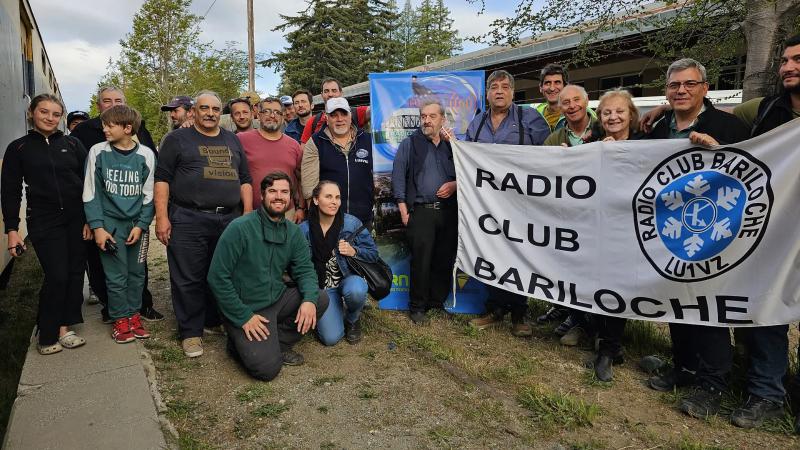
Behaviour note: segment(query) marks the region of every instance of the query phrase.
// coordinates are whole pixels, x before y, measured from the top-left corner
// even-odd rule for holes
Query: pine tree
[[[444,5],[443,0],[423,0],[416,10],[411,23],[413,32],[407,55],[406,68],[426,64],[426,56],[429,63],[454,56],[461,48],[461,40],[458,36],[456,31],[452,29],[453,21],[450,17],[450,10]]]

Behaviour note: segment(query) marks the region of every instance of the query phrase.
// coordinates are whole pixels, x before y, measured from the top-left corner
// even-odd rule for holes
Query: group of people
[[[102,87],[97,94],[98,118],[76,110],[67,117],[69,136],[58,129],[65,109],[59,97],[44,93],[33,98],[29,110],[31,131],[8,145],[2,169],[1,201],[10,255],[19,257],[27,248],[19,233],[21,198],[26,184],[28,233],[44,271],[37,323],[39,353],[46,355],[81,346],[87,341],[69,328],[80,322],[85,270],[118,344],[150,337],[142,321],[164,318],[154,309],[147,285],[148,230],[154,220],[157,239],[166,246],[173,306],[182,348],[189,358],[203,355],[203,334],[227,334],[227,351],[255,378],[271,381],[285,365],[301,365],[304,359],[292,346],[313,329],[324,346],[344,340],[353,345],[362,339],[360,318],[367,299],[368,283],[353,271],[348,260],[376,262],[380,256],[371,234],[374,195],[372,137],[366,129],[369,107],[351,108],[338,81],[326,78],[320,87],[325,110],[313,116],[311,92],[300,90],[290,96],[261,98],[251,92],[224,103],[215,92],[204,91],[193,97],[179,96],[160,108],[169,115],[173,128],[156,147],[138,112],[125,105],[124,92],[113,86]],[[595,112],[589,108],[587,91],[570,81],[564,67],[551,63],[542,69],[538,88],[547,101],[535,109],[514,105],[514,76],[500,69],[486,77],[488,109],[471,120],[465,136],[469,141],[515,145],[572,147],[599,140],[686,139],[703,146],[731,144],[765,132],[800,116],[800,36],[787,40],[780,68],[783,90],[777,96],[745,102],[731,113],[717,109],[706,97],[708,83],[705,68],[693,59],[681,59],[668,66],[665,90],[668,104],[641,118],[629,92],[615,89],[602,95]],[[450,288],[458,235],[456,173],[446,110],[436,98],[426,98],[420,103],[420,128],[401,142],[393,164],[392,185],[411,254],[409,317],[416,325],[429,322],[427,310],[442,308]],[[717,413],[731,367],[732,352],[729,329],[670,323],[674,366],[648,380],[653,389],[665,391],[688,385],[697,388],[679,406],[685,413],[702,418]],[[788,325],[747,329],[737,335],[749,349],[748,398],[731,416],[735,424],[747,428],[782,414],[785,391],[782,380],[788,365]],[[613,379],[613,365],[622,363],[625,320],[554,307],[536,321],[557,321],[562,344],[575,345],[587,335],[600,340],[593,368],[599,380]],[[500,325],[508,312],[514,337],[532,336],[527,297],[489,286],[486,314],[470,321],[477,329]]]

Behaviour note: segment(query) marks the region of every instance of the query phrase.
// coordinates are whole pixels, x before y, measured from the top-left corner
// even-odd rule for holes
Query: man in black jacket
[[[694,393],[683,400],[679,406],[682,411],[694,417],[705,417],[718,413],[722,394],[727,388],[726,378],[731,368],[732,351],[729,328],[677,323],[670,323],[674,369],[660,376],[651,377],[649,384],[654,390],[671,391],[677,386],[685,386],[695,384],[698,388]],[[698,61],[686,58],[674,62],[667,70],[666,96],[671,108],[648,135],[647,139],[670,139],[689,138],[692,143],[707,146],[733,144],[749,138],[747,130],[737,118],[731,114],[716,109],[706,97],[708,86],[705,69]]]
[[[91,288],[103,306],[102,315],[104,323],[111,323],[107,310],[107,291],[104,274],[97,246],[90,239],[87,243],[87,271]],[[72,137],[79,139],[87,150],[98,143],[106,141],[101,120],[99,116],[80,123],[71,133]],[[100,113],[116,105],[122,105],[126,103],[124,93],[118,88],[114,86],[103,86],[97,91],[97,108]],[[148,288],[148,270],[145,266],[145,278],[142,296],[142,308],[140,312],[143,319],[150,321],[158,321],[164,319],[163,315],[153,308],[152,295]],[[149,132],[142,121],[136,136],[140,144],[149,147],[157,156],[157,149]]]

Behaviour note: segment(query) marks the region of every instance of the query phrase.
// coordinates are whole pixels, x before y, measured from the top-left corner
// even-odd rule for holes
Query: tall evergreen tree
[[[427,62],[432,62],[451,57],[461,50],[461,41],[456,30],[452,29],[453,21],[450,17],[450,10],[444,5],[443,0],[422,0],[414,15],[412,22],[413,38],[407,56],[406,67],[413,67],[425,64],[427,55]]]

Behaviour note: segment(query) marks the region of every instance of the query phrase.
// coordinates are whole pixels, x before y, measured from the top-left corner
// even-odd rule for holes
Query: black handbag
[[[376,300],[380,300],[388,296],[391,290],[393,278],[393,274],[389,265],[379,257],[376,262],[368,262],[349,256],[344,256],[352,271],[365,279],[368,285],[368,293]],[[351,246],[357,235],[366,227],[362,225],[346,240]]]

